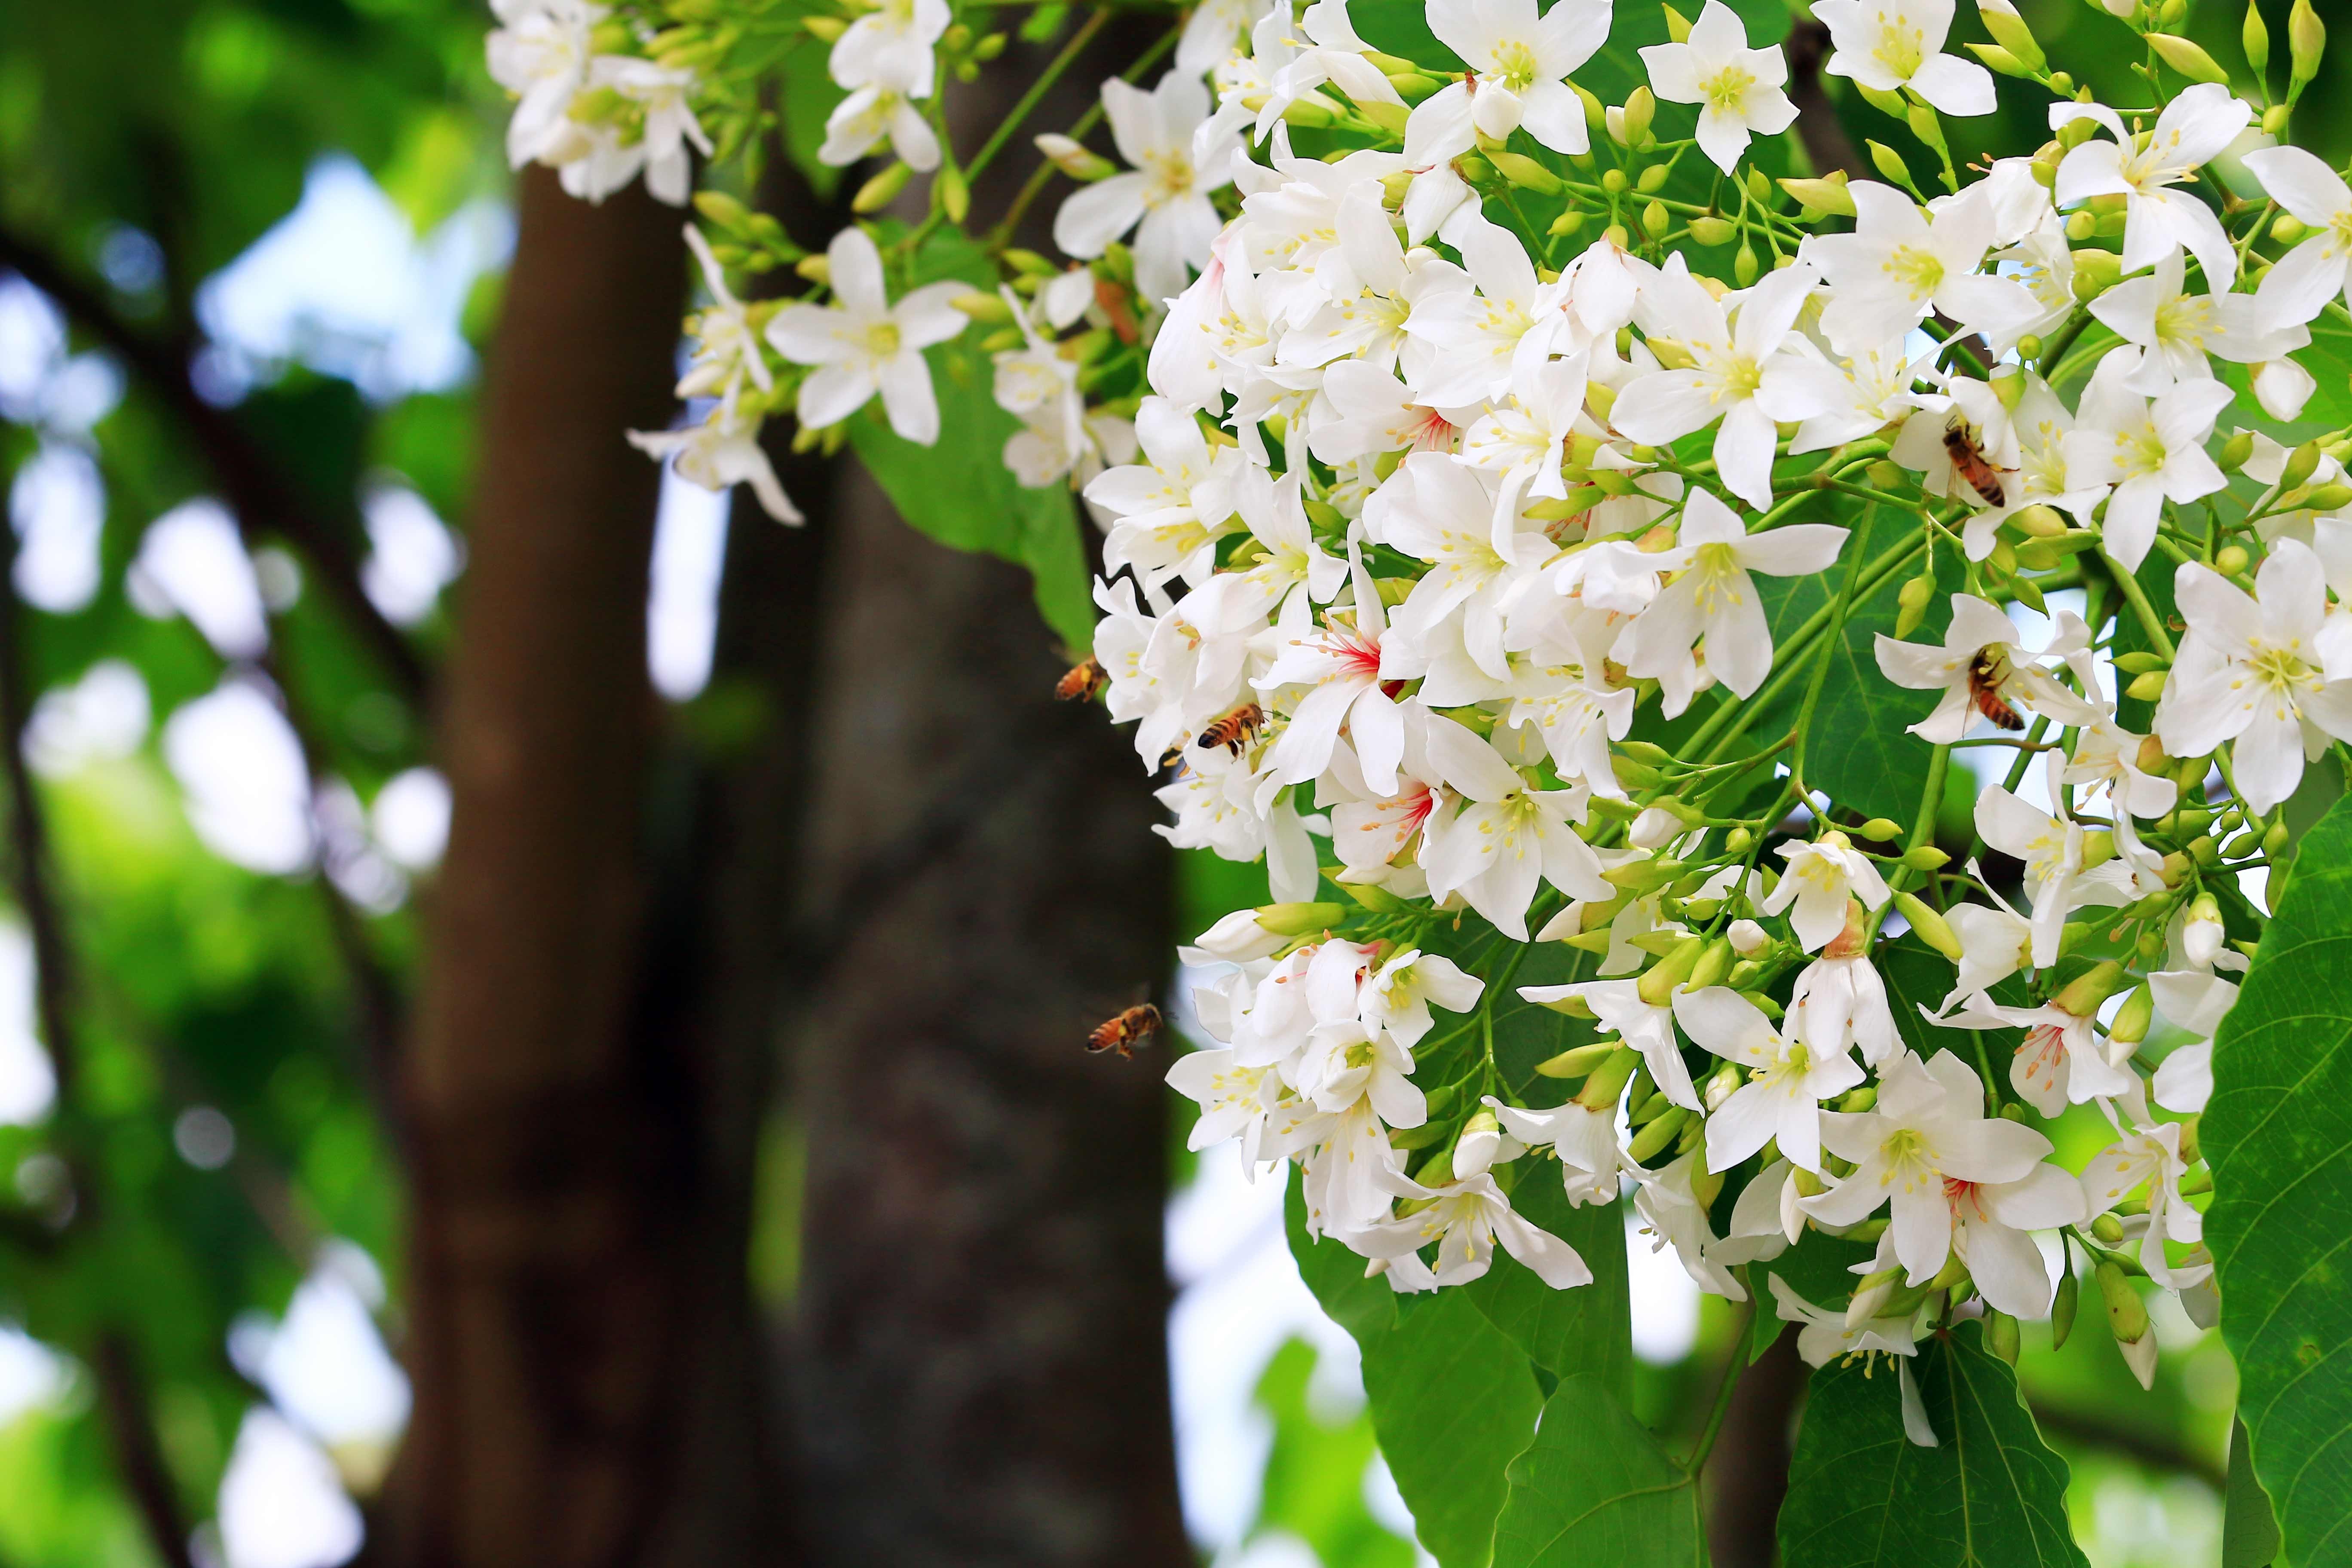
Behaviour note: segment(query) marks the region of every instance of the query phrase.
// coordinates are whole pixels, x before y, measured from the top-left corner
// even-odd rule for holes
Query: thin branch
[[[9,827],[13,890],[35,951],[37,1010],[61,1101],[68,1100],[79,1079],[79,1058],[71,1007],[74,982],[71,954],[50,875],[49,847],[40,804],[25,759],[23,740],[30,706],[22,645],[22,616],[16,597],[5,580],[15,555],[14,532],[0,529],[0,751],[10,795]],[[188,1530],[156,1436],[152,1401],[126,1332],[119,1322],[102,1321],[96,1330],[91,1357],[103,1411],[126,1487],[166,1568],[194,1568]],[[68,1158],[75,1186],[85,1189],[85,1162]]]
[[[133,326],[98,292],[71,275],[48,252],[22,235],[0,225],[0,265],[15,269],[95,336],[170,408],[211,470],[247,540],[278,534],[298,549],[401,691],[414,704],[425,700],[430,679],[415,648],[370,600],[361,584],[358,562],[349,543],[326,526],[273,459],[227,412],[204,400],[189,376],[189,343],[159,339]]]
[[[158,1552],[168,1568],[195,1568],[188,1523],[182,1510],[176,1487],[161,1449],[144,1381],[130,1340],[118,1329],[102,1330],[96,1342],[92,1368],[123,1481]]]
[[[2072,1442],[2120,1454],[2154,1468],[2189,1474],[2219,1491],[2227,1491],[2228,1479],[2225,1467],[2212,1458],[2171,1438],[2146,1423],[2111,1422],[2095,1414],[2074,1407],[2034,1400],[2029,1403],[2034,1420],[2045,1434]]]

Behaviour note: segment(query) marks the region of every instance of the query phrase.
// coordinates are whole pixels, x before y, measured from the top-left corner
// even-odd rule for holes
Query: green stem
[[[1738,1373],[1748,1363],[1746,1348],[1758,1304],[1752,1289],[1731,1341],[1727,1361],[1715,1392],[1707,1422],[1682,1468],[1686,1478],[1695,1482],[1702,1470],[1723,1426]]]
[[[2098,552],[2123,597],[2139,622],[2154,650],[2168,662],[2174,658],[2175,647],[2161,618],[2158,616],[2134,574],[2126,569],[2102,546]]]
[[[1098,6],[1022,97],[977,154],[964,167],[967,183],[975,182],[1036,106],[1113,16],[1113,8],[1108,5]]]

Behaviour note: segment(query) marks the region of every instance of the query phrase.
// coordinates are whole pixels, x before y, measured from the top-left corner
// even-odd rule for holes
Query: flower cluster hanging
[[[1232,913],[1185,951],[1206,1036],[1168,1075],[1202,1110],[1192,1141],[1299,1167],[1309,1225],[1407,1293],[1476,1280],[1502,1250],[1559,1289],[1590,1279],[1585,1260],[1520,1212],[1533,1184],[1557,1183],[1575,1205],[1631,1200],[1701,1287],[1735,1300],[1810,1228],[1871,1245],[1843,1302],[1769,1286],[1813,1363],[1864,1350],[1903,1357],[1958,1316],[2014,1350],[2016,1319],[2072,1318],[2079,1256],[2142,1383],[2157,1352],[2136,1279],[2215,1321],[2198,1133],[2212,1046],[2263,919],[2244,892],[2289,847],[2285,804],[2312,760],[2352,736],[2352,428],[2281,437],[2315,403],[2312,326],[2351,324],[2352,186],[2284,136],[2325,30],[2298,5],[2286,98],[2249,102],[2163,5],[2106,0],[2147,48],[2130,102],[2103,102],[2051,63],[2007,0],[1977,0],[1989,43],[1949,50],[1949,0],[1817,0],[1832,77],[1901,124],[1932,168],[1871,142],[1877,179],[1762,172],[1794,139],[1788,60],[1718,0],[1638,52],[1647,80],[1612,105],[1580,82],[1617,21],[1606,0],[1427,0],[1428,58],[1375,50],[1344,0],[1206,0],[1170,30],[1172,61],[1151,86],[1112,79],[982,247],[992,281],[918,281],[929,242],[968,223],[969,187],[1013,128],[960,163],[940,94],[1006,47],[950,0],[854,0],[782,27],[830,46],[824,163],[889,157],[856,203],[875,214],[930,174],[928,217],[848,226],[814,253],[723,195],[705,197],[690,427],[642,439],[705,485],[751,482],[773,515],[796,520],[759,440],[771,417],[830,447],[871,399],[905,440],[940,437],[929,348],[972,333],[1015,430],[1002,458],[1024,486],[1076,488],[1102,534],[1090,689],[1159,776],[1173,843],[1266,866],[1272,902]],[[641,169],[658,195],[680,197],[696,89],[761,30],[715,5],[502,0],[492,62],[519,97],[511,148],[593,196]],[[1857,647],[1878,746],[1925,769],[1910,821],[1867,813],[1822,782],[1831,668]],[[1997,110],[1996,72],[2048,113],[2039,149],[1957,163],[1958,125]],[[1534,1006],[1576,1019],[1583,1039],[1516,1079],[1496,1058],[1493,1021]],[[2047,1121],[2087,1104],[2111,1137],[2081,1171],[2055,1164]],[[1007,243],[1031,195],[1059,177],[1054,260]],[[2009,763],[1956,826],[1959,748]],[[806,279],[800,300],[742,303],[727,270]],[[1514,985],[1523,956],[1561,943],[1586,977]],[[1895,949],[1942,966],[1924,1004],[1887,983]],[[1849,625],[1889,599],[1888,630],[1864,641]],[[2260,78],[2269,47],[2249,10],[2246,51]]]

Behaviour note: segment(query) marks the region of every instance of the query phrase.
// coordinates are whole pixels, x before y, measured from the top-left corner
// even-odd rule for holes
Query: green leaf
[[[2241,1369],[2240,1407],[2252,1468],[2275,1505],[2287,1558],[2302,1568],[2352,1563],[2352,1536],[2340,1528],[2352,1513],[2352,1448],[2343,1441],[2352,1417],[2352,1291],[2347,1291],[2342,1216],[2352,1204],[2352,805],[2339,800],[2310,832],[2239,997],[2214,1042],[2215,1089],[2200,1130],[2217,1192],[2205,1226],[2223,1298],[2222,1333]]]
[[[1495,1533],[1494,1568],[1674,1568],[1704,1562],[1697,1489],[1654,1439],[1592,1376],[1566,1377],[1546,1405],[1535,1443],[1509,1466],[1510,1489]]]
[[[1005,442],[1021,428],[1017,420],[996,405],[992,392],[992,369],[988,358],[958,340],[926,352],[941,418],[938,444],[926,448],[892,432],[878,397],[848,421],[849,440],[908,524],[951,548],[992,554],[1030,570],[1040,613],[1066,648],[1079,651],[1091,647],[1094,618],[1089,568],[1073,497],[1060,483],[1035,489],[1022,487],[1002,460]],[[990,268],[972,242],[957,234],[926,244],[908,286],[953,277],[988,287]]]
[[[2242,1418],[2233,1421],[2227,1475],[2227,1495],[2222,1540],[2221,1568],[2266,1568],[2277,1558],[2283,1542],[2270,1500],[2252,1469],[2247,1427]]]
[[[1483,1314],[1538,1364],[1561,1380],[1588,1375],[1622,1402],[1633,1398],[1627,1272],[1622,1212],[1614,1202],[1574,1207],[1568,1203],[1556,1163],[1529,1161],[1511,1194],[1513,1206],[1532,1222],[1574,1246],[1594,1275],[1591,1284],[1569,1290],[1556,1289],[1508,1255],[1498,1253],[1487,1275],[1463,1289]]]
[[[1966,1321],[1923,1342],[1912,1363],[1923,1406],[1939,1441],[1935,1448],[1913,1445],[1905,1435],[1895,1368],[1855,1359],[1816,1370],[1779,1524],[1786,1568],[2029,1568],[2086,1563],[2068,1532],[2064,1502],[2068,1467],[2046,1447],[2021,1399],[2012,1370],[1982,1347],[1980,1324]]]
[[[1897,574],[1850,606],[1842,636],[1826,649],[1828,667],[1806,744],[1804,771],[1806,784],[1863,815],[1912,821],[1926,786],[1933,748],[1906,731],[1933,707],[1933,694],[1900,688],[1885,679],[1875,661],[1875,637],[1893,634],[1899,611],[1897,595],[1905,573]],[[1808,578],[1757,580],[1777,638],[1781,640],[1834,598],[1843,586],[1845,560],[1863,551],[1864,562],[1898,542],[1909,522],[1881,510],[1874,529],[1867,521],[1855,527],[1838,567]],[[1750,722],[1748,739],[1769,744],[1794,726],[1824,646],[1818,641],[1798,658],[1792,678]],[[1939,584],[1910,641],[1940,641],[1949,620],[1948,590],[1958,583],[1950,550],[1938,550]],[[1849,515],[1824,513],[1823,520],[1849,522]]]
[[[1445,1568],[1485,1568],[1491,1557],[1496,1519],[1505,1500],[1507,1465],[1528,1445],[1542,1404],[1527,1353],[1487,1321],[1462,1289],[1441,1290],[1402,1310],[1384,1280],[1364,1279],[1364,1261],[1332,1239],[1309,1240],[1304,1231],[1304,1204],[1294,1184],[1286,1204],[1290,1244],[1306,1279],[1329,1314],[1355,1336],[1362,1352],[1364,1383],[1379,1443],[1423,1544]]]

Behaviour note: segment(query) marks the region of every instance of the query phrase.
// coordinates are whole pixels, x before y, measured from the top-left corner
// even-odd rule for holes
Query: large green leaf
[[[1376,1434],[1402,1496],[1413,1514],[1418,1538],[1444,1568],[1484,1568],[1490,1559],[1496,1516],[1504,1503],[1506,1466],[1528,1445],[1542,1403],[1527,1352],[1488,1321],[1462,1289],[1446,1289],[1401,1307],[1383,1280],[1364,1279],[1364,1261],[1333,1240],[1310,1241],[1304,1232],[1304,1205],[1294,1185],[1287,1206],[1290,1243],[1307,1283],[1330,1314],[1355,1336],[1362,1352],[1364,1382]]]
[[[1789,667],[1786,680],[1748,722],[1750,741],[1775,742],[1795,725],[1819,660],[1827,659],[1819,702],[1809,730],[1803,770],[1807,784],[1866,816],[1912,821],[1926,787],[1933,748],[1906,730],[1933,708],[1933,694],[1899,688],[1884,677],[1875,659],[1875,637],[1895,632],[1900,574],[1850,606],[1842,636],[1827,645],[1818,640]],[[1907,521],[1881,511],[1875,528],[1864,520],[1845,544],[1845,556],[1828,572],[1796,579],[1759,579],[1759,590],[1772,621],[1777,645],[1836,597],[1845,584],[1847,563],[1860,552],[1864,562],[1899,542]],[[1947,584],[1930,598],[1925,619],[1910,640],[1939,642],[1950,618]],[[1938,552],[1943,577],[1958,580],[1948,550]],[[1851,524],[1850,515],[1824,513],[1823,520]]]
[[[1786,1568],[2031,1568],[2086,1563],[2069,1535],[2064,1503],[2068,1468],[2046,1447],[2019,1395],[2013,1371],[1983,1348],[1979,1325],[1967,1321],[1922,1343],[1913,1363],[1922,1404],[1939,1442],[1934,1448],[1913,1445],[1905,1435],[1894,1368],[1858,1360],[1832,1363],[1815,1372],[1779,1525]]]
[[[1558,1290],[1508,1256],[1498,1256],[1487,1275],[1464,1289],[1479,1310],[1537,1363],[1559,1379],[1588,1375],[1621,1401],[1631,1399],[1632,1363],[1628,1321],[1628,1284],[1622,1213],[1613,1202],[1573,1208],[1566,1200],[1556,1163],[1529,1163],[1512,1195],[1513,1206],[1533,1222],[1574,1246],[1593,1274],[1592,1283],[1574,1289]]]
[[[2288,1559],[2302,1568],[2352,1563],[2352,1290],[2347,1290],[2346,1215],[2352,1213],[2352,806],[2339,801],[2309,833],[2241,994],[2214,1043],[2215,1089],[2201,1126],[2201,1141],[2213,1170],[2216,1196],[2205,1226],[2223,1296],[2222,1332],[2241,1368],[2240,1414],[2248,1429],[2253,1470],[2276,1506]]]
[[[908,525],[952,548],[990,553],[1024,567],[1032,574],[1037,605],[1047,624],[1067,649],[1083,650],[1091,645],[1094,615],[1089,594],[1090,573],[1072,494],[1059,483],[1035,489],[1022,487],[1002,460],[1005,443],[1021,426],[993,402],[989,358],[958,340],[927,352],[940,415],[940,440],[929,448],[906,440],[890,429],[878,397],[848,422],[851,443]],[[927,244],[913,274],[916,283],[958,278],[983,288],[990,285],[989,268],[974,243],[960,236],[945,236]]]
[[[2233,1421],[2227,1472],[2227,1494],[2222,1542],[2221,1568],[2266,1568],[2277,1558],[2282,1540],[2272,1505],[2252,1470],[2247,1429],[2242,1419]]]
[[[1547,1404],[1535,1442],[1509,1468],[1510,1489],[1495,1534],[1494,1568],[1672,1568],[1704,1563],[1698,1492],[1681,1468],[1595,1378],[1581,1376],[1564,1379]]]

